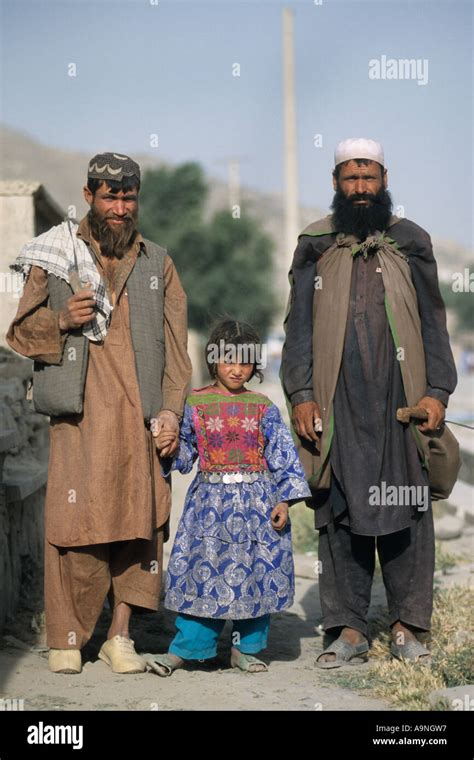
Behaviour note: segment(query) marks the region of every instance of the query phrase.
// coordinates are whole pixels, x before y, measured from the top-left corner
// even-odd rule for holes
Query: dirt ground
[[[84,669],[81,675],[72,676],[52,674],[47,668],[47,652],[22,651],[5,639],[0,653],[0,697],[24,699],[24,710],[173,710],[189,709],[286,710],[371,710],[390,709],[383,701],[358,696],[351,691],[332,686],[326,672],[316,670],[312,663],[322,647],[323,638],[314,628],[321,621],[316,582],[306,578],[297,578],[297,601],[290,611],[274,615],[268,647],[263,657],[270,667],[266,674],[246,674],[230,668],[228,655],[230,643],[229,631],[224,631],[217,658],[208,663],[174,673],[171,678],[162,679],[151,673],[124,676],[113,674],[105,664],[96,658],[105,636],[111,612],[104,610],[93,638],[83,652]],[[133,634],[138,652],[164,652],[173,634],[174,613],[163,610],[158,613],[135,618]],[[17,630],[17,637],[31,638],[24,625],[22,630]],[[25,625],[29,617],[25,614]]]
[[[110,620],[110,610],[104,609],[92,639],[83,651],[83,674],[73,676],[53,674],[47,668],[47,652],[33,647],[37,638],[31,628],[32,614],[38,610],[40,579],[32,578],[30,595],[23,601],[18,615],[8,626],[0,643],[0,698],[23,699],[23,710],[202,710],[369,710],[373,711],[394,709],[388,702],[362,695],[350,689],[337,687],[331,678],[332,671],[321,671],[314,667],[314,660],[323,648],[323,637],[318,627],[321,621],[317,578],[314,573],[315,557],[296,554],[296,601],[291,609],[273,616],[268,647],[262,657],[270,666],[267,673],[249,674],[231,669],[229,663],[230,636],[226,627],[216,660],[177,672],[165,680],[151,673],[135,675],[115,675],[97,656]],[[162,609],[158,613],[138,616],[133,619],[132,633],[138,652],[165,652],[173,635],[175,614]],[[473,566],[463,563],[441,579],[443,584],[471,584],[473,577]],[[174,495],[175,509],[172,528],[174,533],[190,476],[175,478]],[[375,622],[385,604],[385,593],[379,576],[375,578],[370,617]],[[460,539],[446,543],[448,550],[456,554],[472,551],[472,535],[466,534]],[[371,660],[365,665],[343,667],[352,671],[356,666],[371,671]],[[167,544],[165,565],[172,542]]]

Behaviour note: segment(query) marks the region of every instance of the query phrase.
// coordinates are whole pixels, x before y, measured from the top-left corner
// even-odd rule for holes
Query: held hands
[[[177,416],[169,410],[162,410],[151,422],[151,426],[152,434],[155,440],[155,444],[161,457],[166,457],[173,455],[178,448],[179,438],[179,424]]]
[[[155,444],[160,454],[160,456],[164,457],[171,456],[175,452],[178,447],[178,437],[175,433],[163,429],[155,438]]]
[[[60,330],[64,332],[70,330],[75,329],[92,320],[94,316],[94,308],[96,303],[93,290],[86,289],[73,295],[67,300],[66,305],[59,313],[59,324]]]
[[[274,529],[278,530],[282,530],[286,525],[288,521],[288,504],[285,502],[281,502],[275,506],[271,513],[271,524]]]
[[[322,425],[321,414],[319,406],[315,401],[308,401],[294,406],[292,412],[292,422],[297,434],[301,437],[311,442],[318,442],[318,433],[322,433]]]
[[[425,396],[418,402],[417,406],[424,408],[428,414],[428,419],[417,428],[422,432],[434,431],[440,428],[444,423],[445,413],[445,408],[441,401],[431,397]]]

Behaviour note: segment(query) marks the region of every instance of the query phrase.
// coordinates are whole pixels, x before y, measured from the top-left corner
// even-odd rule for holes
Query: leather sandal
[[[429,667],[431,666],[431,653],[421,642],[416,639],[410,639],[404,645],[399,645],[394,642],[391,643],[390,650],[392,657],[399,660],[406,660],[419,663],[421,665]]]
[[[146,663],[147,669],[155,673],[161,677],[170,677],[174,671],[184,666],[184,661],[176,662],[168,653],[160,654],[148,654],[141,655]]]
[[[345,641],[339,637],[317,657],[315,664],[318,668],[325,669],[339,668],[345,664],[355,665],[367,662],[369,646],[367,641],[353,645]],[[320,661],[321,656],[331,654],[335,655],[335,659],[328,661]]]
[[[253,673],[264,672],[268,672],[268,667],[264,662],[253,656],[240,652],[238,656],[232,652],[231,657],[231,664],[232,668],[237,668],[243,671]]]

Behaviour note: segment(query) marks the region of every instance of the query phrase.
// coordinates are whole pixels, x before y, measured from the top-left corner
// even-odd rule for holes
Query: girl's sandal
[[[184,665],[184,661],[177,662],[175,658],[166,653],[164,654],[143,654],[142,656],[146,663],[147,668],[161,677],[170,677],[174,671],[180,668]]]
[[[252,673],[263,672],[268,672],[268,666],[262,661],[251,655],[247,655],[242,653],[238,655],[232,653],[231,658],[231,664],[232,668],[237,668],[243,671]]]

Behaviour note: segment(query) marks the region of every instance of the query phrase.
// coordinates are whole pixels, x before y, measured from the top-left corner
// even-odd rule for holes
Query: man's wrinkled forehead
[[[360,177],[369,176],[379,176],[384,172],[384,167],[376,161],[364,159],[352,159],[338,165],[339,171],[339,176],[349,177],[350,176]]]

